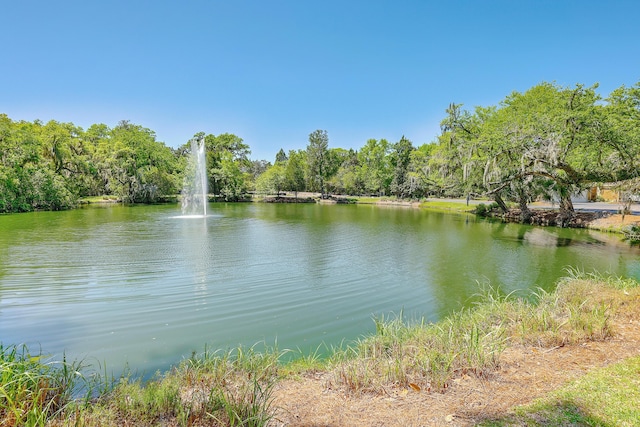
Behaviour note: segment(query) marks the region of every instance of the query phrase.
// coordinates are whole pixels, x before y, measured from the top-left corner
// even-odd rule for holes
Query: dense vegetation
[[[597,86],[562,87],[552,83],[541,83],[523,93],[513,92],[497,106],[477,107],[472,111],[464,110],[461,104],[450,104],[441,123],[442,132],[435,141],[417,146],[404,137],[393,143],[383,139],[370,139],[358,150],[329,147],[329,137],[325,130],[311,132],[306,149],[277,152],[274,164],[264,160],[250,160],[250,147],[234,134],[204,135],[206,143],[210,193],[227,200],[239,200],[251,191],[267,194],[278,194],[282,191],[309,191],[358,195],[384,195],[402,198],[421,198],[429,195],[448,196],[484,195],[490,197],[505,211],[507,201],[519,202],[524,218],[528,215],[527,202],[540,198],[557,199],[563,212],[573,212],[571,196],[597,182],[620,182],[622,190],[637,191],[640,185],[640,82],[632,87],[621,86],[604,99],[596,93]],[[180,191],[190,149],[188,143],[174,150],[158,140],[152,130],[124,121],[112,128],[102,124],[93,125],[85,130],[71,123],[14,121],[0,113],[0,212],[15,212],[39,209],[66,209],[74,206],[79,198],[98,195],[113,195],[125,202],[155,202]]]
[[[404,137],[394,144],[384,140],[369,139],[360,150],[327,149],[326,134],[311,133],[307,150],[277,153],[276,161],[257,181],[258,189],[275,192],[281,190],[298,191],[302,189],[349,194],[388,195],[403,198],[418,198],[430,195],[462,197],[467,195],[488,196],[506,211],[506,201],[518,202],[524,216],[528,216],[527,202],[541,198],[558,200],[562,211],[573,212],[571,197],[596,183],[618,182],[621,190],[637,193],[640,169],[640,83],[630,88],[620,87],[603,100],[596,92],[597,86],[586,88],[581,85],[570,88],[544,82],[523,93],[515,92],[505,98],[498,106],[476,107],[474,111],[464,110],[460,104],[450,104],[441,123],[442,131],[435,142],[416,147]]]
[[[152,130],[122,120],[114,129],[102,124],[93,125],[86,130],[69,123],[12,121],[6,114],[0,114],[0,212],[20,212],[40,209],[57,210],[74,207],[80,198],[89,196],[112,195],[125,202],[134,203],[150,203],[162,200],[165,196],[177,194],[182,187],[183,175],[191,149],[188,144],[174,150],[157,140]],[[236,200],[248,191],[249,147],[234,135],[225,134],[217,136],[206,135],[210,189],[228,200]]]

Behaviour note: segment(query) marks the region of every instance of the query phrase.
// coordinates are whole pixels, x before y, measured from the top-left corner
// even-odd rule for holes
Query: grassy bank
[[[397,206],[411,206],[434,211],[461,213],[472,213],[475,211],[476,205],[468,205],[464,202],[460,202],[452,200],[434,200],[436,199],[418,201],[404,200],[388,197],[371,197],[355,196],[351,198],[358,204],[369,204]]]
[[[0,348],[1,379],[0,386],[0,426],[157,426],[257,426],[268,425],[278,411],[273,399],[280,392],[279,400],[295,398],[296,392],[279,389],[280,381],[301,379],[313,374],[326,378],[326,387],[352,397],[386,395],[392,390],[403,390],[445,393],[455,381],[466,376],[490,378],[499,367],[504,349],[551,348],[610,339],[615,333],[612,320],[620,316],[637,317],[640,289],[634,280],[588,274],[575,270],[559,282],[555,292],[539,291],[524,300],[488,287],[480,289],[473,308],[460,310],[435,324],[416,319],[409,321],[401,316],[375,318],[376,334],[333,350],[326,360],[308,354],[290,361],[291,352],[274,349],[258,352],[251,348],[195,354],[170,370],[145,383],[136,378],[126,377],[113,381],[83,374],[81,363],[53,362],[29,353],[28,349],[14,346]],[[535,420],[554,420],[576,408],[577,413],[597,418],[601,425],[623,425],[637,415],[637,380],[638,360],[630,360],[618,366],[584,377],[579,384],[563,389],[534,405],[486,422],[490,425],[535,424]],[[602,412],[603,387],[621,392],[610,410]]]
[[[474,205],[468,205],[464,202],[448,201],[431,200],[420,203],[420,207],[425,209],[439,211],[452,212],[456,212],[471,213],[475,212],[476,206]]]
[[[605,368],[592,371],[581,378],[528,405],[516,408],[513,414],[507,415],[503,419],[487,421],[481,424],[486,427],[520,426],[525,425],[535,426],[539,425],[558,426],[636,426],[640,417],[640,382],[638,378],[640,371],[640,357],[633,357]]]

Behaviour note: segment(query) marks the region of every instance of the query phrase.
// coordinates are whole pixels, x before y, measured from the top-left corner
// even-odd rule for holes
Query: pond
[[[165,369],[205,347],[227,349],[264,342],[268,345],[310,352],[320,351],[374,332],[372,317],[403,312],[406,317],[434,321],[469,303],[479,291],[479,283],[490,283],[506,292],[527,292],[540,287],[550,290],[568,266],[640,278],[640,251],[615,236],[582,230],[533,227],[482,220],[469,215],[444,214],[415,209],[361,205],[271,204],[249,203],[245,204],[210,204],[207,218],[180,218],[180,208],[174,205],[134,206],[109,205],[62,212],[42,212],[0,216],[0,341],[5,345],[27,343],[32,350],[60,358],[63,353],[71,360],[84,360],[117,371],[125,366],[141,376]]]

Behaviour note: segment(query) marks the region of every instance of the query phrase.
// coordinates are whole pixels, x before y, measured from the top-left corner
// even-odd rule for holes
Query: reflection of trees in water
[[[587,235],[577,238],[561,235],[560,232],[566,232],[566,230],[557,230],[553,228],[540,228],[522,225],[518,227],[516,232],[512,235],[506,228],[506,223],[495,228],[492,235],[499,240],[512,240],[517,241],[522,244],[527,244],[535,246],[546,247],[590,246],[594,245],[599,246],[604,246],[611,243]],[[570,230],[574,233],[580,233],[576,230]]]
[[[523,237],[523,241],[533,245],[547,247],[558,247],[567,246],[571,243],[571,239],[567,238],[561,239],[559,236],[544,229],[538,228],[534,228],[529,230],[525,233]]]

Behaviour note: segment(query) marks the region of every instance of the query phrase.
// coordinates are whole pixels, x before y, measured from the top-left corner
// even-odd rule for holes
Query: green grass
[[[148,426],[160,425],[164,422],[179,426],[202,425],[257,427],[266,425],[272,416],[271,397],[277,379],[279,352],[272,348],[258,353],[254,347],[247,349],[240,347],[226,352],[211,352],[207,349],[201,354],[194,354],[164,375],[158,373],[155,379],[145,383],[139,379],[123,378],[110,392],[103,395],[90,405],[79,406],[76,411],[67,411],[73,415],[67,422],[75,422],[80,419],[85,426],[114,426],[125,425]]]
[[[471,205],[467,206],[465,202],[438,201],[427,201],[421,203],[419,207],[430,210],[452,212],[474,212],[475,206]]]
[[[117,196],[109,195],[103,195],[99,196],[92,196],[84,197],[79,200],[80,203],[85,203],[89,204],[94,203],[98,203],[113,202],[118,201],[118,197]]]
[[[467,206],[465,202],[442,201],[434,200],[420,202],[420,207],[426,209],[445,212],[470,212],[474,211],[475,207],[474,205]],[[388,202],[403,202],[402,200],[391,197],[367,197],[361,196],[355,197],[355,196],[351,198],[357,203],[362,204],[372,204]],[[407,199],[403,201],[407,202]]]
[[[480,375],[484,372],[495,368],[498,356],[504,346],[503,325],[480,325],[475,322],[473,311],[463,310],[436,324],[415,323],[407,322],[401,316],[391,319],[379,318],[375,320],[377,332],[374,336],[365,338],[335,353],[332,359],[333,383],[353,393],[370,392],[379,393],[392,386],[398,386],[440,391],[446,388],[455,373],[471,372]]]
[[[351,199],[355,200],[356,203],[365,204],[374,204],[385,201],[390,201],[394,200],[394,199],[387,197],[376,197],[356,196],[350,196]]]
[[[559,426],[637,426],[640,419],[640,357],[634,357],[608,367],[593,371],[564,387],[528,405],[515,409],[514,414],[499,420],[493,420],[482,423],[483,426],[536,426],[540,425]]]
[[[63,412],[71,401],[72,394],[82,379],[79,363],[68,364],[64,359],[62,362],[46,361],[43,355],[31,355],[26,347],[12,346],[6,347],[0,344],[0,423],[3,427],[20,426],[44,426],[48,419],[52,418]]]

